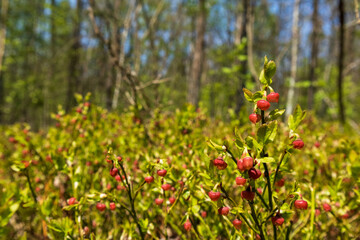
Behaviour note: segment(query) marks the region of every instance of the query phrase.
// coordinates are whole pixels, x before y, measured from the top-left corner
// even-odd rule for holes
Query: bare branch
[[[128,91],[127,92],[126,90],[125,95],[130,103],[131,105],[135,105],[135,103],[134,99],[133,99]]]
[[[164,83],[173,80],[170,78],[165,78],[163,79],[156,79],[147,83],[144,84],[137,87],[138,90],[143,89],[152,85]]]
[[[350,21],[350,22],[346,24],[346,28],[349,28],[357,25],[360,24],[360,19],[354,19],[356,20]]]
[[[148,37],[149,36],[151,41],[155,41],[154,40],[153,30],[156,23],[160,14],[163,9],[164,5],[164,1],[161,1],[158,5],[154,15],[150,18],[147,13],[145,8],[143,7],[142,7],[142,11],[145,19],[145,23],[147,24],[147,30],[143,35],[142,39],[144,39]],[[142,6],[145,4],[143,0],[140,0]]]
[[[291,42],[288,42],[281,50],[278,56],[277,57],[275,62],[278,63],[280,63],[285,55],[288,51],[291,45]]]
[[[137,85],[139,85],[138,80],[137,74],[129,67],[119,61],[120,59],[119,52],[114,50],[113,44],[111,40],[106,39],[102,33],[101,32],[97,24],[95,19],[94,8],[96,7],[95,4],[94,0],[89,0],[88,14],[90,19],[90,22],[94,31],[94,33],[103,44],[105,45],[109,52],[110,56],[110,60],[114,67],[118,68],[125,80],[128,84],[132,90],[134,99],[133,103],[136,103],[134,104],[135,106],[138,98],[138,91],[136,88]]]
[[[342,74],[343,74],[343,78],[344,77],[351,71],[356,68],[360,65],[360,59],[358,59],[353,62],[347,65]]]
[[[360,18],[359,9],[359,5],[358,0],[354,0],[354,7],[355,15],[355,19],[346,24],[346,28],[349,28],[357,25],[360,24]]]

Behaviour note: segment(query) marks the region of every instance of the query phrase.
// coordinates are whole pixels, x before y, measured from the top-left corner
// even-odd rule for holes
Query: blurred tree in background
[[[0,41],[0,121],[5,124],[21,121],[30,122],[34,128],[48,127],[50,120],[50,112],[55,112],[59,103],[69,110],[74,104],[74,94],[91,92],[96,103],[112,110],[121,111],[131,106],[143,113],[156,108],[172,111],[188,102],[207,109],[213,117],[230,118],[228,108],[239,114],[244,107],[241,91],[243,87],[250,89],[256,88],[258,74],[265,54],[276,60],[278,69],[275,79],[276,91],[289,98],[279,104],[291,109],[294,102],[299,102],[320,117],[329,120],[340,120],[358,128],[355,119],[359,119],[359,64],[359,29],[360,21],[358,0],[296,0],[290,1],[278,0],[69,0],[1,0]]]

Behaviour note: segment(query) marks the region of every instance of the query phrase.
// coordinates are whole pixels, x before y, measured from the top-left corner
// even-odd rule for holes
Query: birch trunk
[[[286,108],[286,119],[292,113],[294,105],[296,76],[297,70],[298,49],[299,33],[298,27],[299,17],[299,12],[300,0],[295,0],[293,12],[292,34],[291,56],[291,72],[290,81],[287,99]]]
[[[188,84],[188,101],[195,106],[199,106],[198,105],[200,98],[201,74],[202,76],[203,64],[205,51],[205,41],[206,19],[206,13],[205,0],[199,0],[199,13],[197,17],[196,24],[196,36],[194,54],[190,74],[190,78]]]
[[[119,54],[119,65],[124,66],[125,62],[125,43],[127,39],[131,21],[135,6],[135,2],[136,1],[132,0],[129,7],[126,17],[124,21],[124,28],[121,35]],[[121,69],[117,69],[114,93],[112,104],[112,109],[116,109],[118,105],[118,102],[120,91],[122,79],[122,74],[120,70]],[[115,32],[112,34],[116,34]]]

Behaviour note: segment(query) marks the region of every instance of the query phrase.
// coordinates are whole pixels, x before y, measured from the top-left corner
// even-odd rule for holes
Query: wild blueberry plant
[[[77,95],[79,105],[68,113],[61,109],[53,117],[56,125],[45,131],[35,132],[26,124],[16,124],[9,126],[0,126],[0,239],[42,238],[47,239],[131,239],[247,239],[266,238],[319,239],[330,238],[355,239],[360,233],[359,209],[360,143],[358,136],[345,135],[332,123],[327,123],[311,116],[302,122],[305,114],[299,106],[288,120],[288,126],[277,120],[285,112],[276,108],[281,96],[274,92],[271,86],[276,67],[274,62],[265,60],[264,70],[260,76],[262,88],[254,93],[244,89],[245,98],[253,105],[251,114],[241,114],[229,122],[210,120],[203,111],[190,106],[173,114],[168,114],[155,110],[152,119],[141,120],[135,111],[131,110],[118,114],[109,112],[89,102],[89,95],[83,98]],[[212,139],[207,147],[204,141],[206,137]],[[236,127],[235,136],[232,130]]]
[[[254,93],[247,89],[243,89],[246,100],[254,105],[253,112],[248,118],[256,127],[256,136],[247,136],[244,140],[239,133],[235,131],[235,144],[238,155],[231,148],[227,142],[221,145],[209,140],[208,145],[219,153],[219,157],[210,161],[209,170],[214,183],[213,188],[208,191],[208,196],[219,209],[219,213],[227,222],[232,221],[235,235],[239,234],[240,225],[246,226],[243,230],[255,238],[263,239],[288,239],[292,228],[291,215],[295,214],[295,209],[306,211],[308,207],[308,202],[302,198],[298,184],[295,182],[291,191],[278,197],[275,186],[282,187],[284,183],[283,175],[286,171],[286,162],[294,149],[301,149],[304,144],[296,130],[306,115],[298,104],[293,114],[288,119],[289,134],[285,143],[277,142],[281,139],[277,136],[279,123],[277,119],[281,117],[286,110],[280,109],[274,109],[268,113],[268,109],[279,101],[279,95],[271,86],[273,77],[276,71],[276,65],[274,61],[269,61],[265,56],[263,69],[260,74],[259,79],[262,87],[260,91]],[[243,189],[240,196],[234,196],[228,186],[222,182],[221,171],[214,174],[213,165],[220,171],[228,166],[237,170],[233,177],[234,182]],[[268,152],[268,147],[272,144],[282,145],[282,150],[278,152]],[[231,208],[230,215],[222,213],[222,208]]]

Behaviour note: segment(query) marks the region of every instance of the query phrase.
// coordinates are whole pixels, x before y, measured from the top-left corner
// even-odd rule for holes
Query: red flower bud
[[[249,120],[253,123],[255,124],[261,120],[261,116],[258,114],[253,113],[249,115]]]
[[[274,92],[273,92],[267,95],[267,101],[269,102],[278,103],[279,99],[279,94]]]
[[[221,196],[221,193],[220,192],[216,192],[210,191],[208,194],[209,198],[213,201],[217,201]]]
[[[269,109],[270,107],[270,103],[268,101],[264,100],[259,100],[257,103],[257,107],[262,110],[265,111]]]

